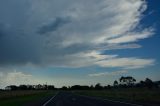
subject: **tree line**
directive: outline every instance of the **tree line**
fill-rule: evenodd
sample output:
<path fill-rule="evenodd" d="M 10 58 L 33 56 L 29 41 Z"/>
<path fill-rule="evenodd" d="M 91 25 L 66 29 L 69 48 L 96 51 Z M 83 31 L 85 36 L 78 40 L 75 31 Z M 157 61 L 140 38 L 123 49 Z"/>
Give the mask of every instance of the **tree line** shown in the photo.
<path fill-rule="evenodd" d="M 137 83 L 136 84 L 136 79 L 134 77 L 130 76 L 126 76 L 126 77 L 123 76 L 118 79 L 120 80 L 115 80 L 113 83 L 113 85 L 109 85 L 103 86 L 99 83 L 98 82 L 95 86 L 91 85 L 92 86 L 84 85 L 75 85 L 67 87 L 68 86 L 64 86 L 60 88 L 57 88 L 53 85 L 42 84 L 34 85 L 20 85 L 18 86 L 14 85 L 10 85 L 5 87 L 5 90 L 101 90 L 122 88 L 142 88 L 146 87 L 147 88 L 152 89 L 153 87 L 158 88 L 160 87 L 160 81 L 153 82 L 151 79 L 147 78 L 143 81 L 141 81 Z"/>
<path fill-rule="evenodd" d="M 159 88 L 160 86 L 160 81 L 155 81 L 154 83 L 151 79 L 147 78 L 143 81 L 142 79 L 140 82 L 136 83 L 136 79 L 134 77 L 130 76 L 125 77 L 121 76 L 123 77 L 119 78 L 119 83 L 116 79 L 115 82 L 114 80 L 113 87 L 117 88 L 115 87 L 129 88 L 130 87 L 134 87 L 141 88 L 139 87 L 144 88 L 145 87 L 151 89 L 154 87 L 155 88 Z"/>

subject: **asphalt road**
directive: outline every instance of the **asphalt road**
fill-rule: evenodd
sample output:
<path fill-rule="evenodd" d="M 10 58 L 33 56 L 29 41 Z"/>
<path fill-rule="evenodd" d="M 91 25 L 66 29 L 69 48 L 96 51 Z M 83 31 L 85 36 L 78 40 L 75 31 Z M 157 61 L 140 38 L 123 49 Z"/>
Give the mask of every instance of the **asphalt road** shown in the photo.
<path fill-rule="evenodd" d="M 141 106 L 143 105 L 139 105 L 127 103 L 115 101 L 109 100 L 103 100 L 95 98 L 84 96 L 78 95 L 72 94 L 74 93 L 64 92 L 59 92 L 59 93 L 51 98 L 45 103 L 44 102 L 43 106 Z"/>

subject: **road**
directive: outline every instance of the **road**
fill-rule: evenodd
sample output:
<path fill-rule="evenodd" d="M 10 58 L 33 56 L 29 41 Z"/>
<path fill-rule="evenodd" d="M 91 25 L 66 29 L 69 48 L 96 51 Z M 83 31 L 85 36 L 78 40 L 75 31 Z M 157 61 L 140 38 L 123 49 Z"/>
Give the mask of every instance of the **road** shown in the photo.
<path fill-rule="evenodd" d="M 143 105 L 139 105 L 127 103 L 115 101 L 108 100 L 104 100 L 90 97 L 78 95 L 72 93 L 66 92 L 59 92 L 59 93 L 51 98 L 45 103 L 44 102 L 43 106 L 141 106 Z"/>

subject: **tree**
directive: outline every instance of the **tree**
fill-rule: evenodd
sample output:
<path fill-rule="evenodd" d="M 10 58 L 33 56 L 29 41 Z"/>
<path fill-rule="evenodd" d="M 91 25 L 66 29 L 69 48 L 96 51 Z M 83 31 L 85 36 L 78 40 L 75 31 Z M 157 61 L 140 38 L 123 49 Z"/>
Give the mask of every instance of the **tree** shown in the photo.
<path fill-rule="evenodd" d="M 89 86 L 83 85 L 84 86 L 78 85 L 73 85 L 71 88 L 71 90 L 89 90 L 91 88 Z"/>
<path fill-rule="evenodd" d="M 19 88 L 21 90 L 27 90 L 28 89 L 26 85 L 20 85 Z"/>
<path fill-rule="evenodd" d="M 103 88 L 100 83 L 97 83 L 95 86 L 96 91 L 97 90 L 99 90 L 103 89 Z"/>
<path fill-rule="evenodd" d="M 65 86 L 64 86 L 60 89 L 65 90 L 69 89 Z"/>
<path fill-rule="evenodd" d="M 118 81 L 116 79 L 113 84 L 114 87 L 117 87 L 118 85 Z"/>
<path fill-rule="evenodd" d="M 54 85 L 49 85 L 47 86 L 48 90 L 54 90 L 55 89 Z"/>
<path fill-rule="evenodd" d="M 18 90 L 18 87 L 15 85 L 11 85 L 6 87 L 5 86 L 6 90 Z"/>
<path fill-rule="evenodd" d="M 93 84 L 92 86 L 91 84 L 90 89 L 93 90 L 94 88 Z"/>
<path fill-rule="evenodd" d="M 154 84 L 153 83 L 151 79 L 147 78 L 146 77 L 145 84 L 150 90 L 152 88 Z"/>
<path fill-rule="evenodd" d="M 131 86 L 135 83 L 133 82 L 136 82 L 136 79 L 131 76 L 123 77 L 123 76 L 118 80 L 122 83 L 121 84 L 129 86 Z"/>

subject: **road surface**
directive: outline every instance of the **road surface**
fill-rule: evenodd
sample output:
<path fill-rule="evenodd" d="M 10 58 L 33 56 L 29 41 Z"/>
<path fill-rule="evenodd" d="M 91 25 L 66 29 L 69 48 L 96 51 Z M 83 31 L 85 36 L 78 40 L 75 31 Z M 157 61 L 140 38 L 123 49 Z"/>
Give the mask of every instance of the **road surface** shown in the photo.
<path fill-rule="evenodd" d="M 85 96 L 77 95 L 72 93 L 66 92 L 59 92 L 59 93 L 51 98 L 46 102 L 42 105 L 45 106 L 143 106 L 141 105 L 140 105 L 128 103 L 121 102 L 109 100 L 103 100 L 95 98 Z"/>

